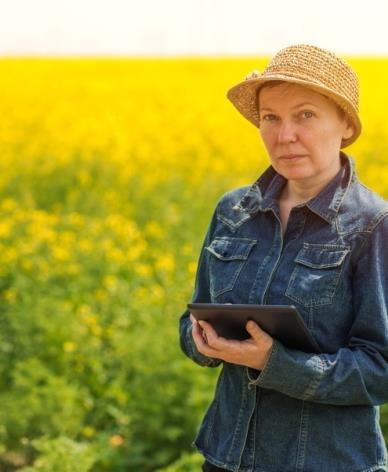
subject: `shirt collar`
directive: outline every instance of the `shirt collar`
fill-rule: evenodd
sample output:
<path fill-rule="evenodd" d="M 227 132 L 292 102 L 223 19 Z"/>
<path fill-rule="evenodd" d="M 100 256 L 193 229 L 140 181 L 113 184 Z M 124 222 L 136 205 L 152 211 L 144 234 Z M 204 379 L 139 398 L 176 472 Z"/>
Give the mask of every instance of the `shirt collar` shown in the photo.
<path fill-rule="evenodd" d="M 355 175 L 355 166 L 353 158 L 340 151 L 341 169 L 325 187 L 314 197 L 308 201 L 297 206 L 305 206 L 329 223 L 331 223 L 337 214 L 349 186 Z M 259 178 L 250 186 L 248 190 L 234 207 L 234 209 L 240 209 L 252 214 L 258 211 L 265 211 L 277 206 L 276 200 L 287 181 L 284 177 L 277 173 L 273 167 L 269 166 Z"/>

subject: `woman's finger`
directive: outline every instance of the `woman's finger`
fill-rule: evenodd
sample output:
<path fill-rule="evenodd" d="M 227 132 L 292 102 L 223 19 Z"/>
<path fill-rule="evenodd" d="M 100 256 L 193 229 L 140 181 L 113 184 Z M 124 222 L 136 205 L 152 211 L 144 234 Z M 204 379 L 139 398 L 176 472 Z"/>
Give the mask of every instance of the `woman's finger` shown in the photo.
<path fill-rule="evenodd" d="M 192 323 L 192 330 L 194 335 L 194 333 L 197 335 L 201 335 L 204 340 L 207 341 L 206 338 L 206 336 L 201 328 L 198 323 L 198 322 L 192 314 L 190 312 L 190 319 Z"/>
<path fill-rule="evenodd" d="M 195 325 L 199 327 L 199 332 L 201 335 L 205 343 L 208 344 L 208 332 L 216 334 L 215 332 L 209 323 L 202 321 L 200 321 L 196 320 L 192 314 L 190 314 L 190 318 L 193 324 L 197 324 Z"/>
<path fill-rule="evenodd" d="M 195 344 L 198 350 L 198 351 L 207 356 L 211 357 L 215 357 L 217 353 L 217 351 L 210 346 L 209 345 L 205 340 L 206 338 L 206 334 L 202 329 L 199 324 L 198 321 L 195 320 L 192 326 L 192 333 L 194 341 Z"/>
<path fill-rule="evenodd" d="M 197 348 L 199 343 L 200 347 L 201 346 L 204 344 L 205 340 L 203 336 L 203 331 L 199 324 L 195 319 L 194 322 L 192 324 L 192 332 L 194 340 L 196 342 Z"/>
<path fill-rule="evenodd" d="M 216 348 L 217 338 L 218 340 L 218 335 L 217 333 L 211 325 L 211 324 L 201 319 L 198 323 L 203 330 L 203 333 L 205 337 L 206 343 L 212 347 L 212 348 Z"/>
<path fill-rule="evenodd" d="M 213 337 L 217 337 L 218 336 L 217 333 L 212 326 L 212 325 L 204 320 L 199 320 L 198 322 L 202 329 L 205 330 L 207 334 Z"/>
<path fill-rule="evenodd" d="M 270 335 L 260 328 L 260 326 L 252 320 L 251 320 L 247 322 L 246 327 L 247 330 L 257 345 L 261 345 L 263 343 L 267 343 L 272 339 Z"/>

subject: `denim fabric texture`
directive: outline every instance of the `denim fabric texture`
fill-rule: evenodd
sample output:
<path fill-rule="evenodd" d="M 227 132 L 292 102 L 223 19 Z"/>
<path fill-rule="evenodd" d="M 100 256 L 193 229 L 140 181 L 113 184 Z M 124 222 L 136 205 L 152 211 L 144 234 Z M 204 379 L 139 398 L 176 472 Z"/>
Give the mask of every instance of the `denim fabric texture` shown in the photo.
<path fill-rule="evenodd" d="M 316 197 L 292 209 L 283 237 L 276 198 L 287 181 L 270 166 L 253 184 L 234 189 L 221 196 L 214 211 L 200 252 L 192 302 L 280 304 L 295 305 L 321 349 L 323 354 L 312 354 L 288 348 L 275 339 L 269 359 L 262 371 L 208 357 L 198 352 L 192 337 L 192 328 L 188 309 L 181 316 L 179 322 L 180 347 L 187 356 L 201 366 L 221 369 L 215 388 L 215 393 L 192 444 L 212 465 L 232 471 L 251 472 L 359 472 L 388 471 L 386 446 L 379 422 L 379 405 L 388 401 L 388 203 L 358 180 L 353 158 L 341 151 L 341 170 Z"/>

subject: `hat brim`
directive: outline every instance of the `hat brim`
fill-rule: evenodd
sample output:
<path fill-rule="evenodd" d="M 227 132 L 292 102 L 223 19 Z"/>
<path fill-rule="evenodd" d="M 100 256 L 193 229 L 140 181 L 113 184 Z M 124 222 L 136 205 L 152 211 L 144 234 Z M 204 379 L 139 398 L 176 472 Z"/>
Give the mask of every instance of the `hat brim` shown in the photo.
<path fill-rule="evenodd" d="M 257 106 L 257 94 L 260 88 L 266 83 L 280 80 L 301 85 L 320 93 L 332 100 L 342 108 L 349 118 L 352 124 L 354 131 L 353 135 L 346 139 L 342 139 L 341 148 L 347 147 L 355 141 L 359 136 L 361 132 L 362 126 L 357 112 L 351 103 L 341 95 L 335 93 L 330 89 L 323 85 L 314 83 L 310 80 L 306 80 L 279 74 L 275 75 L 258 77 L 244 80 L 228 90 L 227 97 L 242 115 L 258 128 L 260 128 L 260 121 Z"/>

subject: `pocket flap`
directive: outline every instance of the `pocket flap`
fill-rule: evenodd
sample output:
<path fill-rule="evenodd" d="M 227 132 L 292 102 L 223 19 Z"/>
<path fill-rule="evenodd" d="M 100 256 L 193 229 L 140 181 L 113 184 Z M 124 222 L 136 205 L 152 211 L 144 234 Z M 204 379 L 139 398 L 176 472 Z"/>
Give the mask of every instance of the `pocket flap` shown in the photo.
<path fill-rule="evenodd" d="M 215 238 L 206 249 L 218 258 L 222 260 L 233 260 L 238 259 L 243 260 L 247 259 L 252 247 L 258 242 L 255 240 L 244 238 Z"/>
<path fill-rule="evenodd" d="M 324 269 L 325 268 L 336 267 L 342 264 L 348 252 L 350 252 L 350 248 L 346 247 L 334 246 L 333 247 L 321 245 L 314 245 L 305 243 L 303 247 L 299 252 L 295 260 L 295 262 L 299 263 L 312 268 Z"/>

